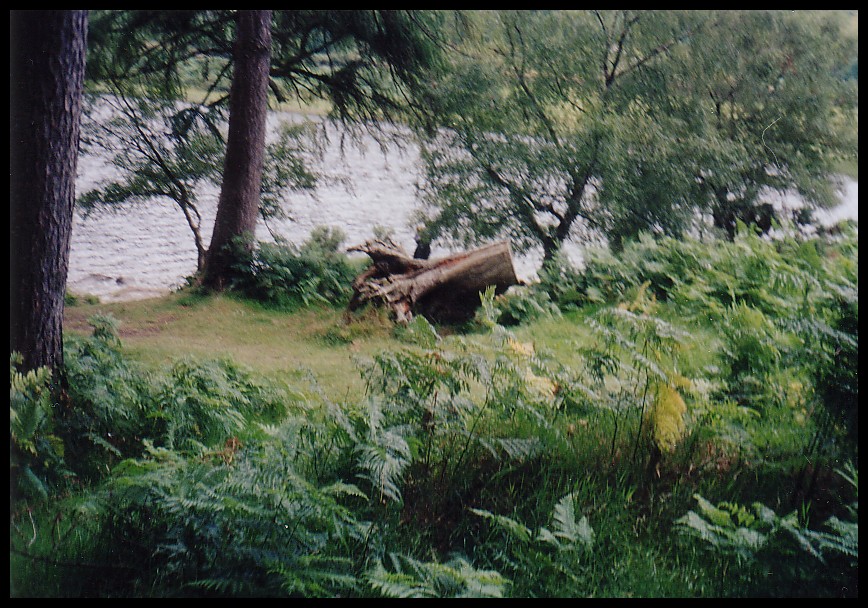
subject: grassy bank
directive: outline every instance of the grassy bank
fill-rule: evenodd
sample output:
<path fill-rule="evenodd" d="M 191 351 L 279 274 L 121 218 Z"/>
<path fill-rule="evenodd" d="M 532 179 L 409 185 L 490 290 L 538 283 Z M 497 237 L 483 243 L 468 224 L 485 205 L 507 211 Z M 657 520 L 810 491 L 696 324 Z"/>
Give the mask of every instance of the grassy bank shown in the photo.
<path fill-rule="evenodd" d="M 118 333 L 130 355 L 153 368 L 180 357 L 227 357 L 275 380 L 294 381 L 311 371 L 333 400 L 360 395 L 364 388 L 353 360 L 359 356 L 369 355 L 394 343 L 391 324 L 385 316 L 373 311 L 363 317 L 349 319 L 341 310 L 327 307 L 303 309 L 291 314 L 265 307 L 255 302 L 230 296 L 201 297 L 176 293 L 162 298 L 107 304 L 83 304 L 67 308 L 65 328 L 84 336 L 92 331 L 87 320 L 94 315 L 110 315 L 119 320 Z"/>

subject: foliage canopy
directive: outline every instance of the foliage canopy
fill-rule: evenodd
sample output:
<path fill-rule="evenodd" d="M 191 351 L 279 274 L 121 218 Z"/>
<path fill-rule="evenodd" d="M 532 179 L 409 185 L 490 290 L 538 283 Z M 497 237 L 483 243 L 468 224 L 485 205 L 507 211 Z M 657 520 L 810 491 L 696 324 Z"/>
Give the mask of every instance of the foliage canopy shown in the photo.
<path fill-rule="evenodd" d="M 426 170 L 423 194 L 430 207 L 426 219 L 432 233 L 470 242 L 508 235 L 520 250 L 540 246 L 549 261 L 568 237 L 584 241 L 603 234 L 616 248 L 642 231 L 678 236 L 702 218 L 709 218 L 732 239 L 738 221 L 768 229 L 771 210 L 760 203 L 763 191 L 797 190 L 811 204 L 826 206 L 835 201 L 829 177 L 837 158 L 856 155 L 856 141 L 849 123 L 855 119 L 856 87 L 841 74 L 852 54 L 853 40 L 843 36 L 835 19 L 816 12 L 752 11 L 506 11 L 478 14 L 441 71 L 433 75 L 427 95 L 436 120 L 418 127 Z"/>

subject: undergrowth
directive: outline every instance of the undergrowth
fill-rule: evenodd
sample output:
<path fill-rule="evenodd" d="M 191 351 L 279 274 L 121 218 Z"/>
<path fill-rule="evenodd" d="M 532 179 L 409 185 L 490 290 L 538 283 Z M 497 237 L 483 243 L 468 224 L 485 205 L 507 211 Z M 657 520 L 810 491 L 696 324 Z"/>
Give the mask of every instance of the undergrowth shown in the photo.
<path fill-rule="evenodd" d="M 291 310 L 301 306 L 346 304 L 351 294 L 351 283 L 359 270 L 340 249 L 345 235 L 337 228 L 317 227 L 300 247 L 281 241 L 272 243 L 259 241 L 253 249 L 240 248 L 233 269 L 230 288 L 247 297 L 279 309 Z"/>
<path fill-rule="evenodd" d="M 47 370 L 21 373 L 17 356 L 10 356 L 11 596 L 76 597 L 656 597 L 858 597 L 858 349 L 857 246 L 854 234 L 832 241 L 785 239 L 776 243 L 744 233 L 733 243 L 641 238 L 618 255 L 592 254 L 586 271 L 548 266 L 540 283 L 507 297 L 484 293 L 476 320 L 462 332 L 435 327 L 419 316 L 394 332 L 394 347 L 357 361 L 366 392 L 334 403 L 314 383 L 308 388 L 265 379 L 227 359 L 179 358 L 158 369 L 140 367 L 124 350 L 112 318 L 94 317 L 92 336 L 67 336 L 65 350 L 72 412 L 54 408 Z M 304 254 L 266 250 L 245 288 L 279 304 L 278 288 L 295 300 L 341 282 L 329 273 L 308 284 L 282 272 Z M 339 349 L 365 336 L 364 319 L 321 337 Z M 521 339 L 517 330 L 546 319 L 557 324 L 558 340 Z M 334 242 L 314 257 L 326 257 Z"/>

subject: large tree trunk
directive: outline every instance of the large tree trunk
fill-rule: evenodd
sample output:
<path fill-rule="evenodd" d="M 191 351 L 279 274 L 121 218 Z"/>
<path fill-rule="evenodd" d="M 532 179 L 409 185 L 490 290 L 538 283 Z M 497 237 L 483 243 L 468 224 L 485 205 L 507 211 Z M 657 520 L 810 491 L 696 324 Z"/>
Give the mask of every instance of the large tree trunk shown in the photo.
<path fill-rule="evenodd" d="M 261 181 L 265 144 L 267 109 L 267 95 L 271 49 L 271 10 L 266 10 L 238 11 L 237 31 L 234 54 L 234 69 L 230 95 L 230 109 L 229 130 L 222 187 L 211 241 L 205 264 L 203 286 L 220 291 L 225 288 L 233 260 L 233 241 L 237 238 L 252 245 L 259 211 Z"/>
<path fill-rule="evenodd" d="M 45 366 L 52 368 L 56 380 L 63 381 L 62 325 L 73 212 L 80 123 L 81 101 L 86 57 L 87 11 L 43 10 L 39 11 L 11 11 L 10 214 L 10 350 L 21 353 L 25 370 Z"/>
<path fill-rule="evenodd" d="M 439 259 L 429 260 L 412 258 L 396 245 L 381 241 L 370 241 L 348 250 L 366 253 L 375 263 L 353 281 L 354 294 L 348 307 L 353 310 L 368 302 L 378 303 L 389 307 L 399 322 L 409 322 L 414 314 L 422 314 L 434 322 L 451 323 L 469 320 L 480 305 L 480 292 L 493 285 L 497 294 L 519 283 L 515 274 L 508 242 L 502 241 L 481 248 Z"/>

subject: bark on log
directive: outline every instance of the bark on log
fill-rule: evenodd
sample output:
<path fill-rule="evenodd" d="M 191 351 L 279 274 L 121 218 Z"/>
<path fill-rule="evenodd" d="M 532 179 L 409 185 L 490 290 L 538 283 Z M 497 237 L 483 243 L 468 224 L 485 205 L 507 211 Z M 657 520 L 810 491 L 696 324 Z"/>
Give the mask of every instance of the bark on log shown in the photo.
<path fill-rule="evenodd" d="M 392 310 L 398 322 L 408 323 L 414 314 L 422 314 L 432 321 L 442 323 L 452 323 L 470 320 L 480 304 L 480 292 L 493 285 L 498 294 L 519 283 L 514 271 L 509 243 L 504 241 L 443 258 L 430 260 L 411 257 L 401 247 L 389 242 L 373 240 L 347 250 L 366 253 L 374 263 L 353 281 L 353 295 L 348 308 L 353 310 L 369 302 L 387 306 Z"/>

